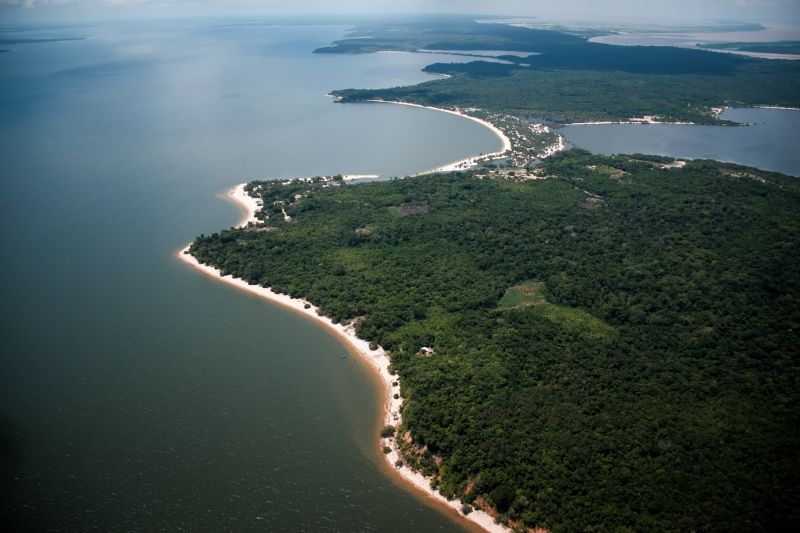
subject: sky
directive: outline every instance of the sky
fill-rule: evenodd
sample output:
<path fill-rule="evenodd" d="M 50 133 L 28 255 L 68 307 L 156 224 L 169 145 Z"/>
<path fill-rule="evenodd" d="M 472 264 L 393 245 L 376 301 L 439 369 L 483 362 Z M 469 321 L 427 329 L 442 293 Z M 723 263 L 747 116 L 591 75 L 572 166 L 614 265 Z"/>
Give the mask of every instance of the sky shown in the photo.
<path fill-rule="evenodd" d="M 734 21 L 775 22 L 800 21 L 800 0 L 0 0 L 0 23 L 15 20 L 85 20 L 229 15 L 238 16 L 263 16 L 293 14 L 374 14 L 443 13 L 472 14 L 590 20 L 596 19 L 606 23 L 619 18 L 647 22 L 706 22 L 718 20 Z"/>

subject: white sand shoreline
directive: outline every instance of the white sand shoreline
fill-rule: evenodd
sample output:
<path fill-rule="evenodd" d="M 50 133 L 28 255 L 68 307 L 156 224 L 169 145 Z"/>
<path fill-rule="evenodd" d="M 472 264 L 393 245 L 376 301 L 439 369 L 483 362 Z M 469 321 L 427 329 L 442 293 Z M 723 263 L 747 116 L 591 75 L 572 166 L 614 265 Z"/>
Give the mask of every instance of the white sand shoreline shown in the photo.
<path fill-rule="evenodd" d="M 371 99 L 364 101 L 370 103 L 392 104 L 432 110 L 443 112 L 463 117 L 478 123 L 488 128 L 501 140 L 502 146 L 500 150 L 491 153 L 472 156 L 437 167 L 414 174 L 415 176 L 434 172 L 445 172 L 468 169 L 476 165 L 479 159 L 490 159 L 502 157 L 508 152 L 512 150 L 512 145 L 510 140 L 501 129 L 485 120 L 465 114 L 459 111 L 411 103 L 376 99 Z"/>
<path fill-rule="evenodd" d="M 256 217 L 256 213 L 261 207 L 260 202 L 245 192 L 245 182 L 236 186 L 227 192 L 226 198 L 232 201 L 241 207 L 244 212 L 243 218 L 238 222 L 237 227 L 242 227 L 246 226 L 250 223 L 257 223 L 262 222 Z"/>
<path fill-rule="evenodd" d="M 628 120 L 626 121 L 593 121 L 581 122 L 565 123 L 560 126 L 587 125 L 620 125 L 622 124 L 629 125 L 699 125 L 694 122 L 670 121 L 644 120 Z"/>
<path fill-rule="evenodd" d="M 759 106 L 752 106 L 760 109 L 774 109 L 783 110 L 800 111 L 800 107 L 792 107 L 773 105 L 763 105 Z M 751 106 L 741 106 L 737 107 L 729 107 L 732 109 L 738 109 L 750 107 Z"/>
<path fill-rule="evenodd" d="M 384 424 L 399 425 L 402 421 L 400 412 L 402 405 L 402 398 L 394 399 L 393 394 L 399 391 L 399 386 L 393 386 L 393 382 L 399 382 L 399 377 L 388 372 L 390 361 L 388 354 L 380 347 L 370 351 L 369 342 L 357 337 L 353 325 L 344 325 L 333 323 L 330 318 L 321 315 L 316 307 L 309 302 L 274 292 L 269 288 L 249 284 L 242 279 L 221 275 L 221 271 L 211 266 L 202 264 L 188 252 L 190 244 L 177 251 L 177 257 L 183 262 L 213 279 L 220 281 L 302 314 L 316 321 L 336 334 L 354 352 L 370 364 L 377 373 L 385 389 L 384 406 Z M 439 493 L 431 490 L 429 479 L 406 466 L 396 467 L 395 463 L 400 459 L 399 451 L 392 439 L 381 439 L 381 444 L 391 448 L 391 452 L 383 455 L 390 468 L 403 480 L 437 502 L 453 509 L 458 515 L 488 531 L 497 533 L 511 531 L 507 528 L 494 522 L 494 518 L 482 511 L 476 510 L 465 516 L 460 513 L 462 502 L 456 499 L 449 501 Z M 255 211 L 260 208 L 257 201 L 245 193 L 243 182 L 227 192 L 226 197 L 239 204 L 242 208 L 247 210 L 247 214 L 239 223 L 240 228 L 258 220 L 255 216 Z"/>
<path fill-rule="evenodd" d="M 693 122 L 675 121 L 662 121 L 646 116 L 646 117 L 617 121 L 597 121 L 575 122 L 562 124 L 561 126 L 584 125 L 605 125 L 628 124 L 636 124 L 647 125 L 651 124 L 662 125 L 706 125 Z M 800 111 L 800 108 L 775 105 L 746 105 L 744 106 L 719 106 L 710 108 L 714 117 L 719 118 L 727 109 L 772 109 L 796 111 Z"/>

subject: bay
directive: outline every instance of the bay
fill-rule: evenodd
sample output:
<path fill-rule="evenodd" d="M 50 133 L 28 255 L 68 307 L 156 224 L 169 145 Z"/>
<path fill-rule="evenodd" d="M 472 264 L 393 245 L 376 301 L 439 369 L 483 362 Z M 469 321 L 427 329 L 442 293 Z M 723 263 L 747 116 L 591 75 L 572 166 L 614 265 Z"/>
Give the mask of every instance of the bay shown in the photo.
<path fill-rule="evenodd" d="M 795 140 L 800 127 L 800 110 L 768 108 L 729 108 L 722 113 L 721 118 L 745 124 L 741 126 L 709 126 L 674 124 L 583 124 L 569 125 L 559 129 L 571 145 L 597 153 L 610 155 L 620 153 L 628 154 L 637 153 L 651 154 L 691 159 L 712 159 L 740 164 L 800 176 L 800 153 L 796 148 Z"/>

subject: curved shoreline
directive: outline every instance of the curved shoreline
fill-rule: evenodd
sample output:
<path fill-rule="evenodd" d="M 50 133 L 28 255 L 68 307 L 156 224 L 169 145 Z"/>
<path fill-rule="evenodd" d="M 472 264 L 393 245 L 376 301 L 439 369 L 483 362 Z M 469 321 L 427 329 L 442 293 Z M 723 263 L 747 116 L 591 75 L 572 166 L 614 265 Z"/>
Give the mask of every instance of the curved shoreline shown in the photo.
<path fill-rule="evenodd" d="M 642 120 L 598 121 L 576 122 L 561 124 L 559 126 L 591 125 L 702 125 L 692 122 L 686 122 L 676 121 L 672 122 L 668 121 L 646 120 Z"/>
<path fill-rule="evenodd" d="M 501 140 L 502 146 L 500 150 L 486 154 L 475 155 L 437 167 L 413 174 L 414 176 L 419 175 L 436 172 L 446 172 L 460 170 L 464 170 L 476 165 L 479 159 L 489 158 L 490 159 L 501 157 L 512 150 L 512 145 L 510 140 L 501 129 L 485 120 L 454 110 L 405 102 L 394 101 L 378 99 L 370 99 L 363 102 L 372 103 L 391 104 L 433 110 L 448 113 L 468 119 L 478 123 L 488 128 Z"/>
<path fill-rule="evenodd" d="M 626 120 L 608 121 L 597 121 L 575 122 L 560 124 L 559 127 L 565 126 L 582 125 L 630 125 L 634 124 L 641 125 L 686 125 L 709 126 L 722 126 L 725 124 L 710 124 L 680 121 L 665 121 L 655 120 L 654 117 L 645 116 L 640 118 L 634 118 Z M 717 107 L 710 108 L 714 117 L 718 118 L 726 111 L 730 109 L 772 109 L 796 111 L 800 111 L 800 108 L 775 105 L 755 105 L 733 106 L 722 105 Z"/>
<path fill-rule="evenodd" d="M 334 333 L 353 351 L 369 364 L 379 376 L 385 391 L 383 425 L 399 426 L 403 421 L 400 412 L 403 402 L 402 398 L 394 398 L 394 389 L 399 390 L 399 377 L 389 373 L 390 360 L 387 352 L 381 346 L 371 351 L 369 342 L 356 336 L 354 324 L 343 325 L 335 323 L 329 318 L 319 313 L 318 308 L 308 301 L 277 293 L 268 288 L 250 284 L 239 278 L 235 278 L 231 275 L 223 276 L 220 270 L 211 266 L 202 264 L 189 253 L 190 244 L 180 249 L 176 254 L 179 260 L 213 279 L 250 293 L 310 318 Z M 396 462 L 402 458 L 394 438 L 387 439 L 381 438 L 380 444 L 391 448 L 390 453 L 382 454 L 391 471 L 395 473 L 403 482 L 412 486 L 429 498 L 454 510 L 458 516 L 492 533 L 499 533 L 511 531 L 506 527 L 495 523 L 493 517 L 483 511 L 475 509 L 468 515 L 463 515 L 460 511 L 463 502 L 457 499 L 449 501 L 440 493 L 430 489 L 430 479 L 413 470 L 404 463 L 401 467 L 394 466 Z M 257 200 L 249 196 L 244 189 L 246 184 L 242 183 L 229 190 L 225 197 L 238 204 L 246 213 L 236 226 L 244 227 L 253 221 L 258 221 L 254 214 L 260 207 Z"/>
<path fill-rule="evenodd" d="M 260 202 L 248 194 L 245 190 L 246 183 L 241 183 L 228 191 L 225 197 L 239 206 L 243 210 L 244 214 L 243 218 L 237 223 L 237 227 L 244 227 L 251 223 L 255 223 L 262 222 L 256 217 L 256 213 L 261 207 Z"/>

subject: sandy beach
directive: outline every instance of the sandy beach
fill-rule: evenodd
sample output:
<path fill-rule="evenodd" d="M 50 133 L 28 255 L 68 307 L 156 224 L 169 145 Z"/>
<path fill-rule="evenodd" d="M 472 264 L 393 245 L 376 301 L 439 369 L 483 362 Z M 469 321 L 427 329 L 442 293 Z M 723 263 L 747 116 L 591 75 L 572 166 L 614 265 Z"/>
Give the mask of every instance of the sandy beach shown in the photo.
<path fill-rule="evenodd" d="M 613 125 L 626 124 L 631 125 L 635 124 L 640 125 L 697 125 L 693 122 L 669 121 L 661 121 L 653 119 L 649 119 L 645 117 L 640 119 L 630 119 L 626 121 L 599 121 L 577 122 L 563 124 L 563 126 L 582 125 Z"/>
<path fill-rule="evenodd" d="M 754 107 L 762 109 L 776 109 L 781 110 L 800 111 L 800 107 L 791 107 L 772 105 L 765 105 L 761 106 L 754 106 Z"/>
<path fill-rule="evenodd" d="M 226 198 L 232 201 L 242 208 L 244 214 L 242 219 L 238 222 L 237 227 L 242 227 L 246 226 L 250 223 L 257 223 L 261 221 L 256 217 L 256 213 L 261 207 L 260 202 L 246 193 L 245 188 L 245 182 L 236 186 L 227 192 Z"/>
<path fill-rule="evenodd" d="M 392 104 L 433 110 L 447 113 L 463 117 L 483 125 L 492 131 L 502 141 L 502 146 L 500 150 L 492 153 L 476 155 L 420 172 L 414 175 L 420 175 L 435 172 L 444 172 L 468 169 L 476 165 L 479 159 L 491 159 L 501 157 L 513 148 L 510 139 L 499 128 L 487 121 L 466 114 L 459 111 L 404 102 L 390 101 L 377 99 L 365 100 L 370 103 Z"/>
<path fill-rule="evenodd" d="M 402 421 L 401 414 L 402 398 L 394 399 L 394 392 L 400 389 L 392 383 L 399 383 L 399 378 L 388 371 L 390 360 L 388 355 L 381 347 L 371 350 L 368 342 L 356 336 L 353 324 L 344 325 L 333 323 L 330 318 L 321 315 L 313 304 L 304 300 L 289 297 L 258 285 L 251 285 L 241 279 L 229 276 L 222 276 L 219 270 L 211 266 L 201 264 L 188 252 L 190 244 L 177 252 L 178 259 L 211 278 L 258 296 L 308 317 L 337 335 L 351 351 L 361 357 L 377 373 L 384 388 L 384 424 L 398 426 Z M 490 532 L 506 532 L 511 530 L 501 525 L 495 524 L 493 517 L 482 511 L 476 510 L 465 516 L 460 513 L 462 502 L 456 499 L 449 501 L 438 492 L 431 490 L 429 479 L 406 466 L 396 467 L 395 463 L 401 458 L 394 439 L 380 439 L 381 447 L 389 446 L 392 452 L 383 455 L 390 468 L 394 472 L 407 484 L 411 485 L 426 496 L 450 508 L 461 517 Z M 226 197 L 240 205 L 247 214 L 239 221 L 238 227 L 246 227 L 250 222 L 259 221 L 255 217 L 255 211 L 260 208 L 259 203 L 247 194 L 243 183 L 236 186 L 227 193 Z"/>

